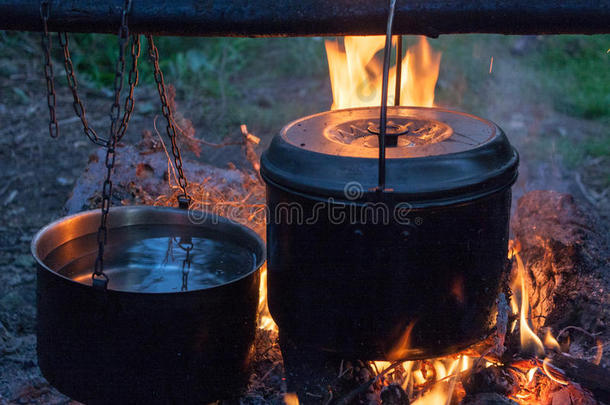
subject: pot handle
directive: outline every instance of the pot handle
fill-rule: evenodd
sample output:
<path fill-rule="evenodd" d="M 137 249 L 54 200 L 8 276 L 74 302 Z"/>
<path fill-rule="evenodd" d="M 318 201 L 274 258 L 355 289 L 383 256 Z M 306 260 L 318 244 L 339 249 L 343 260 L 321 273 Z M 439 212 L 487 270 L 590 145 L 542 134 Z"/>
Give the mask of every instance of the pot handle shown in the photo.
<path fill-rule="evenodd" d="M 387 101 L 388 91 L 389 71 L 392 43 L 392 30 L 395 11 L 396 0 L 390 0 L 386 32 L 386 38 L 384 52 L 383 66 L 382 89 L 380 115 L 378 142 L 379 146 L 378 173 L 378 186 L 376 191 L 379 193 L 385 192 L 386 184 L 386 147 L 387 117 Z M 398 99 L 400 86 L 398 82 L 396 88 Z M 399 63 L 397 62 L 397 80 L 398 76 Z M 397 61 L 399 60 L 401 55 L 397 55 Z"/>

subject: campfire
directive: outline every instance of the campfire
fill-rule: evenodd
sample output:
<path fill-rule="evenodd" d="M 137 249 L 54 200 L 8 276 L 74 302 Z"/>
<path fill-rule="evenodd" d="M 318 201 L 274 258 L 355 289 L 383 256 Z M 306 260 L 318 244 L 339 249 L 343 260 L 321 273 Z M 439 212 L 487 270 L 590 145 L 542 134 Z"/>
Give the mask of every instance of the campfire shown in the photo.
<path fill-rule="evenodd" d="M 261 268 L 255 360 L 249 387 L 243 398 L 246 403 L 267 403 L 265 398 L 290 404 L 415 404 L 419 405 L 480 404 L 593 404 L 608 398 L 608 372 L 599 365 L 603 355 L 604 345 L 595 332 L 572 326 L 557 326 L 545 321 L 555 309 L 551 304 L 553 293 L 546 291 L 548 280 L 532 278 L 536 271 L 527 266 L 533 261 L 537 269 L 556 266 L 554 255 L 573 257 L 570 246 L 558 251 L 547 245 L 541 259 L 531 253 L 536 244 L 551 237 L 544 226 L 545 217 L 528 218 L 527 206 L 548 199 L 564 198 L 550 195 L 524 196 L 523 207 L 519 206 L 518 213 L 525 217 L 514 231 L 517 238 L 506 242 L 508 271 L 501 281 L 500 293 L 493 300 L 493 328 L 487 337 L 443 357 L 426 357 L 413 350 L 417 321 L 409 323 L 393 341 L 383 360 L 367 360 L 351 357 L 312 355 L 285 341 L 268 308 L 268 271 L 266 265 Z M 261 178 L 254 174 L 259 168 L 254 148 L 259 139 L 242 124 L 242 139 L 232 143 L 240 144 L 253 170 L 237 170 L 238 181 L 225 183 L 216 182 L 214 173 L 198 173 L 206 179 L 189 185 L 195 200 L 193 211 L 212 210 L 253 228 L 261 235 L 264 231 L 264 186 Z M 376 55 L 384 43 L 380 37 L 346 37 L 342 46 L 332 41 L 326 42 L 333 93 L 333 109 L 374 106 L 375 102 L 362 97 L 354 88 L 366 89 L 365 94 L 379 95 L 381 91 L 380 67 Z M 163 145 L 160 135 L 147 133 L 136 149 L 125 148 L 120 154 L 130 160 L 145 159 L 118 181 L 126 196 L 125 203 L 140 201 L 155 205 L 172 205 L 180 190 L 166 147 L 152 147 L 151 137 Z M 402 62 L 401 105 L 433 106 L 435 84 L 438 76 L 440 55 L 431 49 L 425 38 L 420 38 L 415 46 L 409 48 Z M 409 119 L 405 122 L 414 129 L 421 145 L 440 143 L 453 136 L 452 128 L 425 125 Z M 134 187 L 134 180 L 142 179 L 143 166 L 152 171 L 161 170 L 165 164 L 167 168 L 170 191 L 162 193 L 150 184 L 142 188 Z M 363 120 L 364 130 L 345 129 L 337 132 L 343 138 L 366 136 L 372 121 Z M 449 286 L 448 291 L 458 302 L 465 299 L 464 279 Z M 96 166 L 104 164 L 100 159 L 91 162 L 89 173 L 100 173 Z M 536 224 L 528 235 L 529 219 Z M 390 87 L 395 85 L 395 74 L 390 77 Z M 88 178 L 80 186 L 96 182 Z M 74 200 L 84 196 L 76 192 Z M 398 116 L 392 123 L 401 123 Z"/>
<path fill-rule="evenodd" d="M 567 327 L 557 333 L 564 339 L 560 345 L 548 326 L 545 330 L 532 327 L 529 298 L 534 292 L 528 290 L 528 272 L 520 256 L 518 243 L 511 242 L 510 258 L 512 265 L 508 304 L 504 293 L 499 296 L 496 329 L 489 338 L 461 352 L 441 358 L 409 361 L 363 361 L 342 359 L 331 384 L 306 393 L 305 403 L 348 404 L 410 404 L 427 405 L 450 404 L 597 404 L 599 399 L 608 398 L 607 382 L 608 372 L 598 366 L 603 355 L 603 343 L 592 334 L 577 327 Z M 259 333 L 276 338 L 277 329 L 265 307 L 261 306 Z M 570 345 L 574 339 L 582 344 L 584 336 L 590 340 L 587 345 L 595 354 L 585 360 L 570 354 Z M 408 349 L 410 328 L 395 349 L 394 355 L 401 356 Z M 283 397 L 286 404 L 299 404 L 295 393 L 288 393 Z M 261 304 L 266 291 L 261 283 Z M 597 400 L 592 391 L 600 395 Z"/>
<path fill-rule="evenodd" d="M 554 403 L 597 404 L 590 391 L 570 379 L 563 370 L 553 364 L 553 359 L 556 355 L 564 365 L 577 360 L 562 354 L 561 346 L 548 330 L 544 338 L 544 344 L 530 326 L 528 292 L 525 286 L 525 268 L 517 250 L 512 248 L 510 255 L 514 263 L 511 288 L 515 292 L 510 299 L 510 311 L 505 303 L 499 307 L 495 334 L 485 341 L 460 353 L 437 359 L 397 362 L 381 361 L 350 363 L 343 363 L 338 373 L 339 378 L 352 379 L 363 383 L 347 395 L 355 403 L 422 404 L 489 403 L 547 404 Z M 599 343 L 594 365 L 600 361 L 603 349 Z M 402 343 L 408 347 L 408 336 Z M 503 403 L 502 397 L 508 398 Z"/>
<path fill-rule="evenodd" d="M 283 396 L 286 404 L 311 403 L 336 404 L 416 404 L 420 405 L 455 404 L 594 404 L 608 399 L 609 373 L 598 366 L 603 355 L 603 345 L 596 335 L 578 327 L 568 326 L 558 330 L 544 321 L 552 310 L 533 287 L 546 283 L 544 279 L 532 280 L 533 273 L 521 257 L 521 241 L 509 240 L 510 273 L 504 288 L 496 300 L 494 331 L 487 338 L 466 349 L 445 357 L 403 361 L 410 353 L 410 335 L 415 324 L 411 323 L 389 353 L 386 361 L 365 361 L 354 359 L 327 361 L 323 368 L 314 361 L 305 366 L 318 371 L 320 375 L 312 377 L 317 383 L 310 382 L 311 374 L 299 369 L 304 365 L 287 365 L 286 373 L 297 382 L 292 384 L 300 394 L 288 393 Z M 376 106 L 381 92 L 381 65 L 376 55 L 383 47 L 383 37 L 347 37 L 342 41 L 325 41 L 333 95 L 332 109 Z M 422 37 L 407 52 L 402 61 L 402 97 L 399 105 L 434 106 L 434 90 L 439 70 L 440 54 L 431 49 L 426 39 Z M 260 327 L 268 335 L 275 336 L 278 328 L 267 312 L 265 283 L 261 283 Z M 595 354 L 585 360 L 573 354 L 570 346 L 574 341 L 576 353 L 585 346 Z M 389 88 L 396 86 L 396 70 L 389 76 Z M 544 266 L 552 266 L 552 253 L 547 253 Z M 453 287 L 456 294 L 463 294 L 462 285 Z M 282 347 L 285 357 L 292 350 Z M 532 303 L 530 298 L 538 296 L 537 302 Z M 388 102 L 395 103 L 391 93 Z M 298 356 L 297 361 L 309 361 Z"/>
<path fill-rule="evenodd" d="M 403 52 L 405 7 L 389 0 L 389 13 L 371 6 L 368 14 L 386 22 L 386 36 L 367 23 L 352 36 L 324 40 L 333 99 L 330 110 L 296 119 L 286 125 L 259 154 L 260 139 L 243 123 L 233 138 L 216 144 L 197 138 L 192 122 L 177 111 L 174 88 L 166 84 L 152 32 L 145 37 L 167 139 L 157 130 L 157 116 L 137 145 L 122 144 L 135 104 L 141 48 L 140 28 L 152 29 L 128 0 L 122 4 L 109 136 L 103 139 L 89 126 L 70 54 L 67 32 L 58 33 L 73 106 L 87 138 L 102 148 L 92 155 L 66 206 L 73 215 L 54 221 L 33 236 L 32 251 L 37 267 L 37 356 L 40 372 L 61 392 L 86 403 L 105 403 L 115 392 L 119 403 L 191 403 L 239 400 L 239 404 L 410 405 L 590 405 L 610 402 L 610 373 L 606 366 L 608 287 L 605 239 L 593 224 L 594 220 L 567 195 L 549 191 L 521 192 L 518 201 L 512 194 L 518 175 L 519 155 L 502 129 L 492 121 L 434 104 L 442 56 L 421 36 Z M 40 7 L 50 136 L 59 137 L 50 31 L 56 26 L 54 11 L 64 18 L 72 12 L 56 2 L 42 0 Z M 222 168 L 183 159 L 181 149 L 187 148 L 198 157 L 206 148 L 240 147 L 244 164 Z M 216 23 L 236 17 L 217 4 L 220 15 L 210 33 L 227 33 Z M 238 36 L 266 25 L 247 18 Z M 439 35 L 425 20 L 418 34 Z M 259 16 L 279 21 L 274 6 Z M 403 17 L 399 36 L 393 29 L 394 15 Z M 360 17 L 348 15 L 352 34 Z M 303 18 L 299 5 L 285 14 Z M 437 19 L 434 9 L 426 8 L 427 18 Z M 327 35 L 336 27 L 321 21 Z M 77 18 L 77 27 L 88 26 Z"/>

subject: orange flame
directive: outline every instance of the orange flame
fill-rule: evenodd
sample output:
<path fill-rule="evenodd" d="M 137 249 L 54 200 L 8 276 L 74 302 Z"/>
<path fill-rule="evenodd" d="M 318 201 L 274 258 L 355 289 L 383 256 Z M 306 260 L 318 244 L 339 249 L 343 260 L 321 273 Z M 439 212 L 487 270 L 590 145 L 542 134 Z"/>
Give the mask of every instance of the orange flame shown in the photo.
<path fill-rule="evenodd" d="M 546 375 L 553 381 L 558 383 L 562 385 L 567 385 L 569 382 L 565 380 L 560 378 L 559 375 L 563 375 L 564 374 L 557 369 L 553 370 L 550 368 L 552 367 L 551 362 L 549 358 L 545 358 L 543 362 L 543 369 Z"/>
<path fill-rule="evenodd" d="M 538 370 L 538 367 L 532 367 L 527 373 L 527 383 L 528 385 L 532 383 L 537 370 Z"/>
<path fill-rule="evenodd" d="M 412 369 L 414 362 L 412 361 L 407 361 L 402 364 L 405 371 L 405 376 L 402 385 L 401 385 L 404 390 L 407 390 L 408 388 L 409 383 L 411 379 L 411 375 Z"/>
<path fill-rule="evenodd" d="M 433 389 L 412 403 L 412 405 L 443 405 L 447 403 L 450 396 L 443 385 L 437 384 Z"/>
<path fill-rule="evenodd" d="M 386 369 L 392 365 L 392 363 L 388 361 L 373 361 L 374 366 L 378 374 L 379 373 L 383 372 Z"/>
<path fill-rule="evenodd" d="M 551 350 L 561 351 L 560 346 L 558 342 L 552 335 L 550 329 L 547 329 L 546 335 L 545 336 L 544 345 L 548 348 L 553 349 Z"/>
<path fill-rule="evenodd" d="M 286 393 L 284 396 L 284 401 L 285 405 L 299 405 L 299 402 L 298 397 L 296 393 Z"/>
<path fill-rule="evenodd" d="M 352 36 L 344 38 L 344 49 L 340 48 L 338 41 L 325 40 L 333 98 L 332 110 L 355 107 L 379 106 L 381 102 L 382 72 L 382 62 L 375 56 L 384 46 L 385 36 Z M 430 107 L 434 105 L 434 91 L 438 77 L 441 54 L 432 50 L 425 37 L 421 36 L 417 44 L 409 47 L 402 61 L 401 76 L 401 105 L 420 106 L 426 106 Z M 389 89 L 395 89 L 396 78 L 395 69 L 391 69 L 389 76 Z M 390 91 L 388 97 L 388 105 L 394 105 L 394 92 Z"/>
<path fill-rule="evenodd" d="M 541 356 L 545 353 L 543 344 L 539 337 L 532 330 L 529 325 L 528 319 L 529 313 L 529 301 L 526 283 L 525 269 L 522 261 L 517 251 L 513 251 L 512 253 L 516 259 L 518 271 L 515 281 L 512 286 L 513 291 L 517 291 L 520 290 L 520 298 L 521 302 L 520 309 L 520 318 L 519 322 L 520 330 L 520 337 L 521 349 L 526 352 Z"/>
<path fill-rule="evenodd" d="M 267 267 L 266 262 L 261 269 L 260 278 L 258 312 L 258 328 L 266 330 L 277 331 L 278 329 L 270 314 L 268 309 L 267 298 Z"/>
<path fill-rule="evenodd" d="M 405 329 L 403 333 L 400 338 L 394 345 L 387 356 L 388 359 L 392 361 L 406 358 L 410 352 L 414 352 L 410 348 L 410 338 L 415 322 L 411 322 Z"/>
<path fill-rule="evenodd" d="M 596 341 L 597 351 L 596 355 L 593 361 L 594 364 L 599 365 L 603 356 L 603 345 L 602 340 L 598 338 Z"/>

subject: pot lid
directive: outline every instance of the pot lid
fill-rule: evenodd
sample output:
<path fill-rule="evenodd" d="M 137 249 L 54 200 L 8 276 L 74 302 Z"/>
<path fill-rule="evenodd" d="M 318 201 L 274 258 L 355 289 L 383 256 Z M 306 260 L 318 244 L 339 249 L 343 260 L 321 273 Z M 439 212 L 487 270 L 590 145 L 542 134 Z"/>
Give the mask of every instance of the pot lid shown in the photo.
<path fill-rule="evenodd" d="M 403 201 L 428 202 L 485 195 L 512 184 L 517 176 L 518 155 L 501 129 L 494 123 L 468 114 L 436 108 L 412 107 L 388 107 L 388 119 L 386 145 L 397 145 L 386 147 L 386 194 Z M 266 181 L 283 188 L 321 198 L 331 197 L 341 200 L 375 200 L 378 177 L 378 141 L 379 107 L 366 107 L 324 112 L 299 119 L 285 126 L 263 154 L 261 160 L 261 173 Z"/>

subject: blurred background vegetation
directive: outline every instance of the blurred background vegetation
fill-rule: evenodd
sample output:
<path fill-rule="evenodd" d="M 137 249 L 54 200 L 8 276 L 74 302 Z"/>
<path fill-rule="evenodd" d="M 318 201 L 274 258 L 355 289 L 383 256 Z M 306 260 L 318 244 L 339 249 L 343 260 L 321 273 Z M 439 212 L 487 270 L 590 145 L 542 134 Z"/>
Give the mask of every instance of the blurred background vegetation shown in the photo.
<path fill-rule="evenodd" d="M 156 39 L 166 80 L 175 86 L 178 103 L 186 107 L 195 124 L 204 128 L 204 133 L 213 133 L 221 139 L 241 123 L 247 122 L 264 135 L 273 135 L 285 123 L 300 116 L 328 109 L 331 103 L 323 38 L 248 39 L 244 38 L 194 38 L 165 37 Z M 497 112 L 490 109 L 490 98 L 503 97 L 508 110 L 513 105 L 538 103 L 548 105 L 560 114 L 610 124 L 610 35 L 581 36 L 575 35 L 528 37 L 514 37 L 494 35 L 456 35 L 430 40 L 432 46 L 443 53 L 436 100 L 436 104 L 471 112 L 494 120 Z M 109 95 L 117 49 L 116 37 L 109 35 L 78 34 L 71 36 L 71 51 L 80 83 L 89 91 Z M 40 64 L 39 34 L 0 32 L 0 76 L 11 76 L 16 68 L 15 59 L 25 58 Z M 610 130 L 583 141 L 568 137 L 557 139 L 554 145 L 563 155 L 567 164 L 573 168 L 589 157 L 610 156 Z M 152 86 L 151 65 L 140 60 L 142 84 Z M 62 57 L 57 41 L 54 37 L 55 75 L 63 74 Z M 11 91 L 3 91 L 3 97 L 13 97 L 19 102 L 26 96 L 16 87 Z M 147 114 L 158 107 L 149 103 L 137 104 L 138 113 Z M 417 38 L 407 37 L 407 44 L 414 43 Z M 539 140 L 539 147 L 546 147 L 545 140 Z M 490 73 L 491 56 L 495 61 Z M 145 41 L 141 53 L 146 56 Z M 62 78 L 60 86 L 66 85 Z"/>

